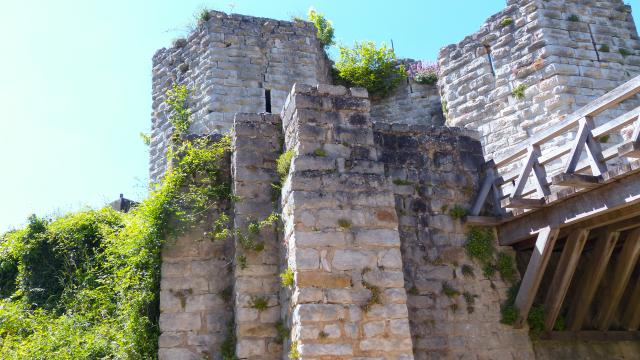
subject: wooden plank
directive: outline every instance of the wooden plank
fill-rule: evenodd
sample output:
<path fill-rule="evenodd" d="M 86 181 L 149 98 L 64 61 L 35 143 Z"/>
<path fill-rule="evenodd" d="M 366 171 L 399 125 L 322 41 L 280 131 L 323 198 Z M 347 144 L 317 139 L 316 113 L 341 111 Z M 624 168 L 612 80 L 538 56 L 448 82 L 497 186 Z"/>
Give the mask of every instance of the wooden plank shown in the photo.
<path fill-rule="evenodd" d="M 502 219 L 500 217 L 482 216 L 476 216 L 470 215 L 465 217 L 465 224 L 475 226 L 496 226 L 502 223 Z"/>
<path fill-rule="evenodd" d="M 514 325 L 517 328 L 521 328 L 528 316 L 528 314 L 539 288 L 543 276 L 545 271 L 559 232 L 558 228 L 545 227 L 540 231 L 525 273 L 515 300 L 515 306 L 518 311 L 518 317 Z"/>
<path fill-rule="evenodd" d="M 509 198 L 502 201 L 502 207 L 506 208 L 525 209 L 536 209 L 540 208 L 544 206 L 544 199 L 517 198 Z"/>
<path fill-rule="evenodd" d="M 545 316 L 544 321 L 546 331 L 553 330 L 554 325 L 559 314 L 564 300 L 577 266 L 589 232 L 588 230 L 581 229 L 569 235 L 564 247 L 557 267 L 548 290 L 544 306 L 544 312 Z"/>
<path fill-rule="evenodd" d="M 614 271 L 613 280 L 610 286 L 610 290 L 607 294 L 601 307 L 596 320 L 597 328 L 602 331 L 608 330 L 629 280 L 636 263 L 640 254 L 640 228 L 631 231 L 626 238 L 622 249 L 617 259 L 617 263 Z"/>
<path fill-rule="evenodd" d="M 640 182 L 637 176 L 628 176 L 618 178 L 597 188 L 576 196 L 570 197 L 551 205 L 545 207 L 545 211 L 532 211 L 521 216 L 512 218 L 502 224 L 498 228 L 499 241 L 501 245 L 511 245 L 536 235 L 542 228 L 549 226 L 562 228 L 621 209 L 640 203 Z"/>
<path fill-rule="evenodd" d="M 539 197 L 542 197 L 550 195 L 550 191 L 549 184 L 547 180 L 547 175 L 544 166 L 539 163 L 538 160 L 541 153 L 538 145 L 533 146 L 534 150 L 537 154 L 535 161 L 534 161 L 532 170 L 534 175 L 534 186 L 536 190 Z"/>
<path fill-rule="evenodd" d="M 579 125 L 578 130 L 574 139 L 572 142 L 572 147 L 569 156 L 565 162 L 564 171 L 562 172 L 569 174 L 574 173 L 580 160 L 583 150 L 590 132 L 589 124 L 586 118 L 579 119 Z"/>
<path fill-rule="evenodd" d="M 624 328 L 630 331 L 635 331 L 639 329 L 640 325 L 640 279 L 636 279 L 636 283 L 633 291 L 629 300 L 625 311 L 623 317 Z"/>
<path fill-rule="evenodd" d="M 567 319 L 567 329 L 573 331 L 577 331 L 581 329 L 599 285 L 602 279 L 616 244 L 621 232 L 613 231 L 615 232 L 606 232 L 599 235 L 595 240 L 596 244 L 594 249 L 593 254 L 586 271 L 580 280 L 577 290 L 570 307 Z"/>
<path fill-rule="evenodd" d="M 597 176 L 581 174 L 570 174 L 562 173 L 556 175 L 552 177 L 552 184 L 559 186 L 569 186 L 587 188 L 593 188 L 597 187 L 601 184 L 602 180 L 602 176 Z"/>
<path fill-rule="evenodd" d="M 470 212 L 471 215 L 475 216 L 479 215 L 480 212 L 485 204 L 490 191 L 492 190 L 495 179 L 495 169 L 491 160 L 485 164 L 486 170 L 486 174 L 485 178 L 476 198 L 473 206 Z"/>
<path fill-rule="evenodd" d="M 540 339 L 545 340 L 551 340 L 567 342 L 568 341 L 612 341 L 610 342 L 619 341 L 635 341 L 640 340 L 640 332 L 638 331 L 576 331 L 577 332 L 569 331 L 554 331 L 550 332 L 542 332 L 540 335 Z"/>
<path fill-rule="evenodd" d="M 501 167 L 526 153 L 526 148 L 530 145 L 540 145 L 576 126 L 581 118 L 588 116 L 595 116 L 605 110 L 614 107 L 621 102 L 633 96 L 640 91 L 640 76 L 632 79 L 586 105 L 570 115 L 559 123 L 551 127 L 541 131 L 529 139 L 523 147 L 504 155 L 494 159 L 496 166 Z"/>

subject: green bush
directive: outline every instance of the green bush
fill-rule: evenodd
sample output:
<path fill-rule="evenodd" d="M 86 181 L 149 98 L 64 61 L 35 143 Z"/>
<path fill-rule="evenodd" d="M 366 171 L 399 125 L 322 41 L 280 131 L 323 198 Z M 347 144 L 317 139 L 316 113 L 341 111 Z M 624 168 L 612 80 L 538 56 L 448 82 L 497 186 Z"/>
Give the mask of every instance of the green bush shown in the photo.
<path fill-rule="evenodd" d="M 603 52 L 609 52 L 610 50 L 610 49 L 609 45 L 605 44 L 602 44 L 598 49 L 598 51 Z"/>
<path fill-rule="evenodd" d="M 164 241 L 181 233 L 213 215 L 211 210 L 221 203 L 231 200 L 230 187 L 220 170 L 221 163 L 226 160 L 230 143 L 228 136 L 213 145 L 207 139 L 175 142 L 177 157 L 158 186 L 153 189 L 148 197 L 126 214 L 115 211 L 109 207 L 72 213 L 50 221 L 31 216 L 25 228 L 3 234 L 0 238 L 0 278 L 2 289 L 0 304 L 0 359 L 152 359 L 157 357 L 159 303 L 160 251 Z"/>
<path fill-rule="evenodd" d="M 516 276 L 516 272 L 514 263 L 513 258 L 508 254 L 503 252 L 499 252 L 497 256 L 496 265 L 497 269 L 501 276 L 503 280 L 511 283 L 515 280 Z"/>
<path fill-rule="evenodd" d="M 285 287 L 290 287 L 294 285 L 294 274 L 293 270 L 289 267 L 288 268 L 284 270 L 281 274 L 279 274 L 281 281 L 282 286 Z"/>
<path fill-rule="evenodd" d="M 506 27 L 512 24 L 514 21 L 512 17 L 506 16 L 501 20 L 500 25 L 502 27 Z"/>
<path fill-rule="evenodd" d="M 367 41 L 359 43 L 357 41 L 352 48 L 340 46 L 340 57 L 336 64 L 337 75 L 345 84 L 358 86 L 366 88 L 372 97 L 383 97 L 390 93 L 406 76 L 404 65 L 396 65 L 396 57 L 394 51 L 386 46 L 384 43 L 378 49 L 373 42 Z"/>
<path fill-rule="evenodd" d="M 569 21 L 573 22 L 577 22 L 579 21 L 579 17 L 577 15 L 573 14 L 568 17 L 568 18 Z"/>
<path fill-rule="evenodd" d="M 628 50 L 624 48 L 619 48 L 619 53 L 624 57 L 631 55 L 633 55 L 631 54 L 633 53 Z"/>
<path fill-rule="evenodd" d="M 331 21 L 327 20 L 324 16 L 324 14 L 318 13 L 314 8 L 310 8 L 308 12 L 308 17 L 309 21 L 313 23 L 317 29 L 317 33 L 316 35 L 321 44 L 326 47 L 334 45 L 334 29 Z"/>
<path fill-rule="evenodd" d="M 472 258 L 477 260 L 482 264 L 488 264 L 492 262 L 494 253 L 493 240 L 493 233 L 491 229 L 487 228 L 480 228 L 474 227 L 469 232 L 467 241 L 465 247 L 467 254 Z"/>
<path fill-rule="evenodd" d="M 467 209 L 458 204 L 455 204 L 449 211 L 449 215 L 455 219 L 461 219 L 465 217 L 468 213 Z"/>

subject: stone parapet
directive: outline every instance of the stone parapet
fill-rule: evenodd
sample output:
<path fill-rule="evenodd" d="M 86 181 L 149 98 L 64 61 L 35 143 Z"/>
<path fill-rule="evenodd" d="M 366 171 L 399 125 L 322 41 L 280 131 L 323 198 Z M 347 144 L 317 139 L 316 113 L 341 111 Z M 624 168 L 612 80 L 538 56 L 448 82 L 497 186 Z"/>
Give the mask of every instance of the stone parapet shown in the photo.
<path fill-rule="evenodd" d="M 295 152 L 290 171 L 282 191 L 283 214 L 289 266 L 295 274 L 295 284 L 291 301 L 291 327 L 293 346 L 303 359 L 342 359 L 365 358 L 388 359 L 413 359 L 400 250 L 400 242 L 393 198 L 375 147 L 366 90 L 356 88 L 348 89 L 341 86 L 321 85 L 314 87 L 296 84 L 288 98 L 282 115 L 287 149 Z"/>

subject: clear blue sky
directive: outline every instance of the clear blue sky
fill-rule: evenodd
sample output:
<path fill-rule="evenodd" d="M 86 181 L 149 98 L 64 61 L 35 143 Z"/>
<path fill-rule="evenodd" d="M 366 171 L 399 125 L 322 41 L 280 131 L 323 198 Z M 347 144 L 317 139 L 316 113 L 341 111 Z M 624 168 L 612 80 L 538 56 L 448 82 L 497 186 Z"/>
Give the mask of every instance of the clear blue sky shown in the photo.
<path fill-rule="evenodd" d="M 147 171 L 147 150 L 137 134 L 149 130 L 151 103 L 151 57 L 157 49 L 169 45 L 172 39 L 184 35 L 196 12 L 203 7 L 230 12 L 283 19 L 295 16 L 306 17 L 307 8 L 313 6 L 333 21 L 338 41 L 349 44 L 356 40 L 393 41 L 398 57 L 434 60 L 439 48 L 458 41 L 479 28 L 486 18 L 504 7 L 505 0 L 415 0 L 411 1 L 361 0 L 324 1 L 290 0 L 279 1 L 247 0 L 204 1 L 200 0 L 30 0 L 2 0 L 0 7 L 0 32 L 3 36 L 0 55 L 0 200 L 0 231 L 22 225 L 29 214 L 53 215 L 88 206 L 95 207 L 116 199 L 121 191 L 127 198 L 140 199 L 146 195 Z M 640 8 L 640 0 L 628 2 L 636 9 Z"/>

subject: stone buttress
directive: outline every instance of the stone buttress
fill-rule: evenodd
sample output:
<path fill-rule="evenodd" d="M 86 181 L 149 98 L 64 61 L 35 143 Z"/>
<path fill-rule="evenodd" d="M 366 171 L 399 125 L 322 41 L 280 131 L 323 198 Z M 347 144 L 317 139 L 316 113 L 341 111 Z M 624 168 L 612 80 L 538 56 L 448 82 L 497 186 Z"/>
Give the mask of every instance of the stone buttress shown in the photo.
<path fill-rule="evenodd" d="M 413 359 L 397 219 L 392 195 L 375 147 L 366 90 L 354 88 L 348 90 L 342 86 L 319 85 L 315 87 L 295 85 L 285 105 L 282 118 L 287 150 L 295 152 L 290 171 L 282 191 L 284 238 L 288 251 L 288 265 L 295 273 L 295 282 L 290 307 L 292 312 L 290 321 L 292 346 L 304 359 L 351 359 L 356 358 Z"/>

